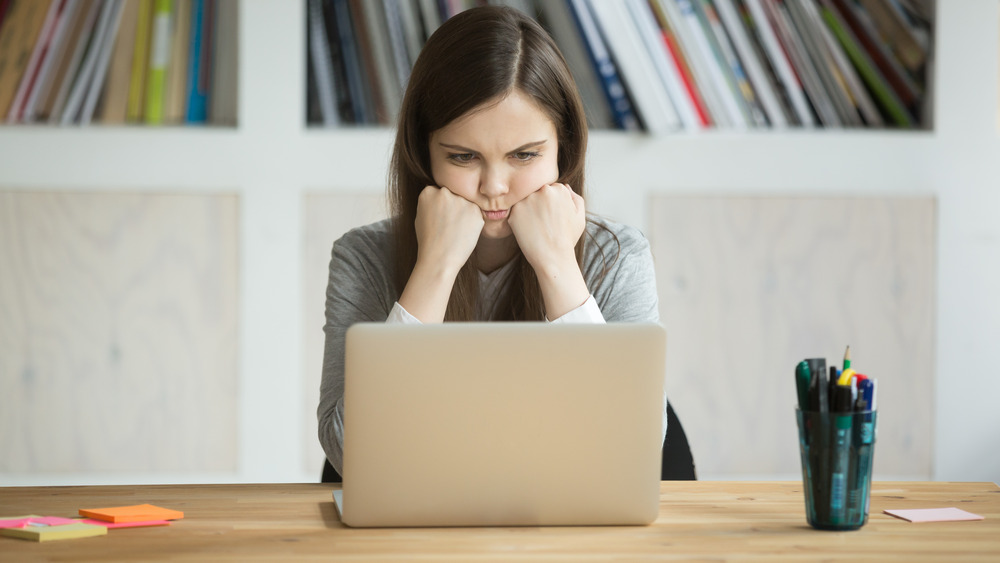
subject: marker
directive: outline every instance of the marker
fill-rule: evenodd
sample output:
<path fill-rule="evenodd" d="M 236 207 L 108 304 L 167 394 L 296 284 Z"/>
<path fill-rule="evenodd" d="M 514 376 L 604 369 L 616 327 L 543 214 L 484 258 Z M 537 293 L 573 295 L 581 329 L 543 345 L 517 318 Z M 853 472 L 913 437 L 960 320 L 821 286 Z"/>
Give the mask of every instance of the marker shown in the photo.
<path fill-rule="evenodd" d="M 832 409 L 835 414 L 834 421 L 835 430 L 831 478 L 830 497 L 831 522 L 835 524 L 844 524 L 848 516 L 847 508 L 848 492 L 848 473 L 850 469 L 850 457 L 851 433 L 853 418 L 850 385 L 838 385 L 834 389 Z"/>
<path fill-rule="evenodd" d="M 804 360 L 797 365 L 795 370 L 796 378 L 796 386 L 800 411 L 805 411 L 809 410 L 809 390 L 811 379 L 811 375 L 808 362 Z"/>

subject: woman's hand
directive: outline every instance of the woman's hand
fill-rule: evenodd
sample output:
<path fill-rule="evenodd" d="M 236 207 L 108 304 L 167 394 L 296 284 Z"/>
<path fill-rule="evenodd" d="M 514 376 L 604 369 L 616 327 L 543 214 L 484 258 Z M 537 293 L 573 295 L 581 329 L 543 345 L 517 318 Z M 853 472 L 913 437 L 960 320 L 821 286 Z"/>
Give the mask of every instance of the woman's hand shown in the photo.
<path fill-rule="evenodd" d="M 485 222 L 478 206 L 455 194 L 445 187 L 427 186 L 419 194 L 415 226 L 418 247 L 416 264 L 398 301 L 404 309 L 423 323 L 442 322 L 457 274 L 475 249 Z"/>
<path fill-rule="evenodd" d="M 572 259 L 575 265 L 575 247 L 584 231 L 586 221 L 584 200 L 568 186 L 564 184 L 555 183 L 546 185 L 513 206 L 509 218 L 509 223 L 523 254 L 536 271 L 548 265 Z"/>
<path fill-rule="evenodd" d="M 480 208 L 475 204 L 455 194 L 445 187 L 427 186 L 419 194 L 415 226 L 418 245 L 418 263 L 423 262 L 437 264 L 456 274 L 470 257 L 476 246 L 485 223 Z"/>
<path fill-rule="evenodd" d="M 556 183 L 546 185 L 511 207 L 509 223 L 522 253 L 535 271 L 542 292 L 547 318 L 553 320 L 578 307 L 586 301 L 590 294 L 576 260 L 575 247 L 586 227 L 585 201 L 567 185 Z"/>

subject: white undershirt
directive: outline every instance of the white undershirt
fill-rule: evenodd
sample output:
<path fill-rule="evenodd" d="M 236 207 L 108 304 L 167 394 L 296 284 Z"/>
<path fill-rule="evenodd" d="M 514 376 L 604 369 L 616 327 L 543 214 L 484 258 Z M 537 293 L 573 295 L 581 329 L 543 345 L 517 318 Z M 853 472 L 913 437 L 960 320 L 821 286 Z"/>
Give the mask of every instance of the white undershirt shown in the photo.
<path fill-rule="evenodd" d="M 479 310 L 477 314 L 477 320 L 488 320 L 488 312 L 491 308 L 509 271 L 513 268 L 514 262 L 513 260 L 489 274 L 479 273 Z M 554 323 L 582 323 L 604 324 L 605 320 L 593 296 L 589 295 L 587 300 L 583 304 L 554 320 L 545 320 Z M 394 305 L 386 321 L 388 323 L 421 324 L 419 320 L 403 308 L 397 301 Z"/>

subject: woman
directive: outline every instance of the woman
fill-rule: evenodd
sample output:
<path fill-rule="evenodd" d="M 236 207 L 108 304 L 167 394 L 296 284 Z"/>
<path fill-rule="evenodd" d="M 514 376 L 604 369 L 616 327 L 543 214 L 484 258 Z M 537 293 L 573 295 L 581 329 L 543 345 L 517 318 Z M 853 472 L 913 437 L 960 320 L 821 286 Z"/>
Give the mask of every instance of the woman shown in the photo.
<path fill-rule="evenodd" d="M 646 239 L 635 229 L 587 216 L 584 203 L 584 161 L 587 139 L 585 114 L 571 74 L 553 41 L 536 22 L 511 8 L 486 7 L 467 10 L 446 21 L 427 42 L 415 64 L 402 103 L 389 177 L 392 218 L 348 232 L 333 245 L 326 307 L 326 342 L 319 410 L 319 438 L 334 469 L 342 471 L 344 363 L 344 334 L 356 322 L 434 323 L 443 321 L 508 320 L 567 322 L 658 322 L 657 297 L 652 259 Z"/>

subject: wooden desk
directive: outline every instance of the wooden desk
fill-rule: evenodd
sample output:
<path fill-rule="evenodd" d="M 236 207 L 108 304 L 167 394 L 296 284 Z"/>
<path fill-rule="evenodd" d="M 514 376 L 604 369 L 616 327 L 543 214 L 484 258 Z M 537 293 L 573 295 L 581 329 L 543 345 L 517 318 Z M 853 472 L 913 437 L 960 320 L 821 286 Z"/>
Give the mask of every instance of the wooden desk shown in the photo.
<path fill-rule="evenodd" d="M 331 497 L 332 485 L 312 484 L 44 487 L 0 488 L 0 516 L 30 513 L 55 516 L 74 516 L 77 509 L 149 503 L 185 511 L 185 518 L 168 527 L 109 530 L 107 536 L 42 543 L 0 537 L 0 561 L 60 561 L 83 560 L 122 561 L 167 560 L 196 561 L 256 561 L 318 558 L 344 560 L 510 561 L 515 560 L 580 561 L 685 560 L 696 559 L 757 561 L 882 559 L 897 555 L 908 561 L 1000 561 L 1000 488 L 994 483 L 882 482 L 874 484 L 869 523 L 858 532 L 829 532 L 812 530 L 806 523 L 800 482 L 664 482 L 661 486 L 661 516 L 649 527 L 397 529 L 348 529 L 339 522 Z M 984 521 L 913 524 L 880 513 L 885 508 L 916 508 L 956 506 L 986 517 Z"/>

